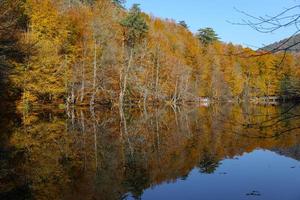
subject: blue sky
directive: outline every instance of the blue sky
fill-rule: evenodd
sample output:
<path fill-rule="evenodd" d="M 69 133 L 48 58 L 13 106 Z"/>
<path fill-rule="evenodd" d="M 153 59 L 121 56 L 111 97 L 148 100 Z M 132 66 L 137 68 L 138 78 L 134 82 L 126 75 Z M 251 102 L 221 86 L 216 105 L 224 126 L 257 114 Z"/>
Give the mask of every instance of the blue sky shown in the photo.
<path fill-rule="evenodd" d="M 287 37 L 296 31 L 292 28 L 286 29 L 270 34 L 265 34 L 259 33 L 247 26 L 238 26 L 230 24 L 228 21 L 233 22 L 238 22 L 246 18 L 241 13 L 237 12 L 234 8 L 244 11 L 255 16 L 276 15 L 285 8 L 292 6 L 299 2 L 299 0 L 175 0 L 127 0 L 126 7 L 129 8 L 134 3 L 138 3 L 143 11 L 158 17 L 173 19 L 177 21 L 184 20 L 189 26 L 191 31 L 194 32 L 200 28 L 205 27 L 213 27 L 221 39 L 226 42 L 232 42 L 236 44 L 240 44 L 254 48 L 263 46 L 265 44 L 269 44 Z"/>

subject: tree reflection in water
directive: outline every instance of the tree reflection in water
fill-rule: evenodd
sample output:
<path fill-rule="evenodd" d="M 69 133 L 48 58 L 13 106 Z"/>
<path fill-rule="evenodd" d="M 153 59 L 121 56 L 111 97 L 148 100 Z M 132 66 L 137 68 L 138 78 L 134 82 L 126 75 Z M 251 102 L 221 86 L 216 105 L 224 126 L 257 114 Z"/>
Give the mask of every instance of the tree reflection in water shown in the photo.
<path fill-rule="evenodd" d="M 164 108 L 148 108 L 147 112 L 134 109 L 127 109 L 124 113 L 124 119 L 120 119 L 118 111 L 100 109 L 93 112 L 89 110 L 71 110 L 66 114 L 61 111 L 52 111 L 46 110 L 33 112 L 24 116 L 12 116 L 10 121 L 1 123 L 2 138 L 1 151 L 1 184 L 0 198 L 15 199 L 21 196 L 30 199 L 121 199 L 129 195 L 136 199 L 141 197 L 145 189 L 164 183 L 174 182 L 179 179 L 185 180 L 192 169 L 198 168 L 201 173 L 212 174 L 220 166 L 223 159 L 232 158 L 254 150 L 258 148 L 267 149 L 296 158 L 292 152 L 298 152 L 294 149 L 299 146 L 299 135 L 297 129 L 300 125 L 298 115 L 300 107 L 291 105 L 280 106 L 228 105 L 215 105 L 207 108 L 203 107 L 196 108 L 186 107 L 178 109 Z M 6 115 L 3 119 L 9 120 Z"/>
<path fill-rule="evenodd" d="M 199 167 L 201 173 L 210 174 L 214 173 L 217 168 L 219 167 L 220 163 L 219 159 L 218 161 L 212 154 L 211 156 L 209 152 L 204 152 L 199 164 L 198 165 L 197 167 Z"/>

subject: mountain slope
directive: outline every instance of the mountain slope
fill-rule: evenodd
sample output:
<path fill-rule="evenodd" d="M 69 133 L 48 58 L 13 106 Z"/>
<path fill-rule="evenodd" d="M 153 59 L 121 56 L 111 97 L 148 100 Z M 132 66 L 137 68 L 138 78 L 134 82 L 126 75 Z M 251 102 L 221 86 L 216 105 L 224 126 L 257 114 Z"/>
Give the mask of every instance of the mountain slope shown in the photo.
<path fill-rule="evenodd" d="M 293 37 L 284 39 L 278 42 L 276 42 L 272 44 L 268 45 L 261 49 L 261 50 L 274 51 L 275 49 L 276 53 L 278 50 L 285 50 L 285 49 L 290 52 L 297 53 L 299 53 L 300 51 L 300 34 L 298 34 L 294 36 Z"/>

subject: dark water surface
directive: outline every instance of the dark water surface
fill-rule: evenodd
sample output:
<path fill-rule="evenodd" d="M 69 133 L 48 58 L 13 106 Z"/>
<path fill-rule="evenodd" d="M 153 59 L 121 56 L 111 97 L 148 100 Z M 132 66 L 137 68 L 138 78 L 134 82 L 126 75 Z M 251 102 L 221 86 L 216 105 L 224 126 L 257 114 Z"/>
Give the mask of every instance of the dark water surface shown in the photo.
<path fill-rule="evenodd" d="M 152 108 L 145 110 L 127 109 L 123 118 L 117 111 L 97 109 L 93 113 L 89 110 L 70 110 L 66 112 L 53 109 L 41 110 L 25 114 L 7 111 L 0 113 L 0 199 L 68 199 L 109 200 L 128 199 L 163 200 L 167 199 L 220 200 L 300 200 L 300 107 L 292 104 L 277 106 L 233 105 L 227 104 L 206 107 Z"/>

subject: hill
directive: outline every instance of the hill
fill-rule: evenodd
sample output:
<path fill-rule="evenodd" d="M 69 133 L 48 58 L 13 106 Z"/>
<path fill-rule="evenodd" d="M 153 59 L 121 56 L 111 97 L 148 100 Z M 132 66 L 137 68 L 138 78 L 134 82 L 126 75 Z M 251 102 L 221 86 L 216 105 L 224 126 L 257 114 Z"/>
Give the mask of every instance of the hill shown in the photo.
<path fill-rule="evenodd" d="M 272 51 L 275 50 L 275 51 L 279 50 L 283 50 L 287 49 L 287 51 L 294 53 L 299 53 L 300 51 L 300 34 L 298 34 L 294 36 L 293 37 L 284 39 L 278 42 L 276 42 L 272 44 L 268 45 L 261 49 L 262 50 Z"/>

